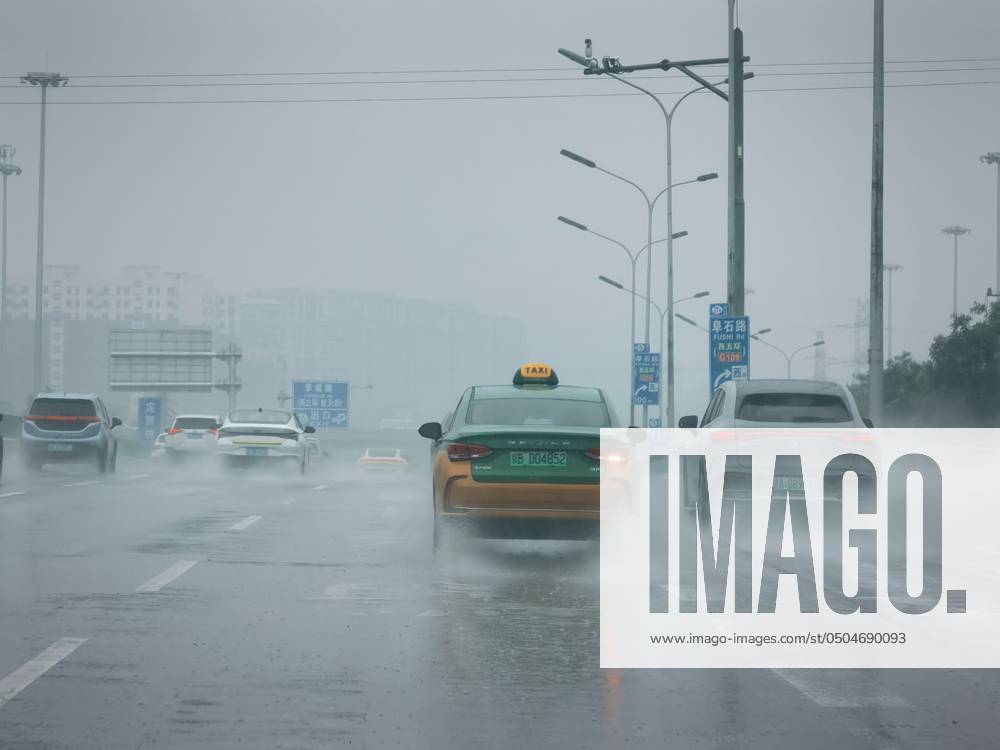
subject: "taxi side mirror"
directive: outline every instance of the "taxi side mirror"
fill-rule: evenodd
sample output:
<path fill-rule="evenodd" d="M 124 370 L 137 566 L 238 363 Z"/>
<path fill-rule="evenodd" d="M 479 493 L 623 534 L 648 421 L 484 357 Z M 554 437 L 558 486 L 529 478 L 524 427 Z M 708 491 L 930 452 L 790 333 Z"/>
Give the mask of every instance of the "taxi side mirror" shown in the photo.
<path fill-rule="evenodd" d="M 308 425 L 304 427 L 304 433 L 308 434 L 312 434 L 316 432 L 316 431 L 315 427 L 311 425 Z"/>
<path fill-rule="evenodd" d="M 111 427 L 114 428 L 122 425 L 122 421 L 121 419 L 117 417 L 113 417 L 111 421 Z"/>
<path fill-rule="evenodd" d="M 437 422 L 429 422 L 421 425 L 418 429 L 418 433 L 424 437 L 433 440 L 439 440 L 442 436 L 443 433 L 441 424 Z"/>
<path fill-rule="evenodd" d="M 862 417 L 862 422 L 869 428 L 874 428 L 874 424 L 873 420 L 867 417 Z"/>
<path fill-rule="evenodd" d="M 680 418 L 678 422 L 678 427 L 682 429 L 696 429 L 698 426 L 698 417 L 694 415 L 688 415 Z"/>

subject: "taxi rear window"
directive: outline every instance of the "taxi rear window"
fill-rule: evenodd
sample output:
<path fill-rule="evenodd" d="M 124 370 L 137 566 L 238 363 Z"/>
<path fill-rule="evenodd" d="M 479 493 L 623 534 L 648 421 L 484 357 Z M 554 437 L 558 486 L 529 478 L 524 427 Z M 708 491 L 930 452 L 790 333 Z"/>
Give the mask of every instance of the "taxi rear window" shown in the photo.
<path fill-rule="evenodd" d="M 471 399 L 466 419 L 466 424 L 477 425 L 527 426 L 559 426 L 600 428 L 611 426 L 607 409 L 602 401 L 588 401 L 576 399 L 544 398 L 528 398 L 513 396 L 503 398 Z"/>

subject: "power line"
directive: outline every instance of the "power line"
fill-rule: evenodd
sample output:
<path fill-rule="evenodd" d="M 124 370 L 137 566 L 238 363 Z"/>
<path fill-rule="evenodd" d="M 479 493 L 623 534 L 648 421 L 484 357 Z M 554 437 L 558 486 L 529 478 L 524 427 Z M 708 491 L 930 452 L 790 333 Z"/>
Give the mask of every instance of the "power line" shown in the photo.
<path fill-rule="evenodd" d="M 518 67 L 514 68 L 462 68 L 314 71 L 260 71 L 256 72 L 182 73 L 70 74 L 75 79 L 193 78 L 214 77 L 218 78 L 235 77 L 273 77 L 363 75 L 416 75 L 441 74 L 521 73 L 566 72 L 577 69 L 565 67 Z M 871 61 L 802 61 L 796 62 L 753 63 L 755 68 L 774 67 L 871 66 Z M 948 58 L 886 61 L 886 65 L 913 64 L 978 63 L 1000 63 L 1000 57 L 979 58 Z M 0 75 L 0 79 L 17 80 L 24 74 Z"/>
<path fill-rule="evenodd" d="M 596 80 L 607 80 L 597 77 L 554 77 L 418 79 L 400 80 L 360 80 L 274 81 L 255 82 L 241 81 L 165 83 L 103 83 L 74 85 L 73 89 L 130 88 L 179 88 L 234 87 L 298 86 L 381 85 L 411 85 L 503 83 L 570 82 L 590 82 Z M 887 72 L 893 74 L 910 74 L 1000 71 L 1000 66 L 984 66 L 980 67 L 946 68 L 914 68 Z M 822 71 L 816 72 L 796 71 L 792 72 L 756 73 L 756 78 L 799 76 L 812 77 L 842 75 L 852 76 L 869 75 L 868 71 Z M 681 75 L 654 76 L 640 75 L 632 76 L 629 80 L 685 78 Z M 0 84 L 0 89 L 23 89 L 21 84 Z"/>
<path fill-rule="evenodd" d="M 619 93 L 535 94 L 430 96 L 408 97 L 311 98 L 259 99 L 115 100 L 70 101 L 61 100 L 49 101 L 48 105 L 56 106 L 69 105 L 173 105 L 270 104 L 346 103 L 438 102 L 449 101 L 524 100 L 562 99 L 643 96 L 638 93 L 625 92 Z M 747 89 L 747 93 L 804 92 L 860 90 L 870 91 L 870 85 L 841 85 L 843 86 L 757 88 Z M 962 81 L 886 84 L 886 88 L 911 88 L 992 85 L 1000 84 L 1000 80 Z M 37 101 L 0 101 L 0 105 L 37 105 Z M 687 91 L 655 92 L 662 96 L 681 95 Z"/>

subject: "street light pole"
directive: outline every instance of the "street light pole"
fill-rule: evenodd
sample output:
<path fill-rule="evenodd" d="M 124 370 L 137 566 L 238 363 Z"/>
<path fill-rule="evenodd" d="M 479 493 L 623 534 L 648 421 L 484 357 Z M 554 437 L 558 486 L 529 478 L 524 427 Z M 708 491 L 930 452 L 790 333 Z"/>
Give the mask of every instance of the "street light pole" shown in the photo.
<path fill-rule="evenodd" d="M 56 73 L 29 73 L 19 79 L 24 83 L 41 87 L 40 135 L 39 179 L 37 235 L 35 306 L 33 392 L 38 393 L 42 387 L 43 293 L 44 258 L 44 196 L 46 113 L 47 87 L 65 86 L 69 79 Z"/>
<path fill-rule="evenodd" d="M 635 292 L 634 285 L 631 290 L 627 289 L 620 283 L 603 275 L 599 275 L 599 280 L 621 290 L 630 292 L 633 296 L 638 296 L 643 299 L 655 309 L 659 318 L 660 348 L 659 350 L 662 354 L 664 343 L 665 317 L 670 311 L 670 307 L 665 307 L 661 308 L 655 301 Z M 675 305 L 685 301 L 702 298 L 710 295 L 710 291 L 701 291 L 692 295 L 673 301 Z M 669 426 L 664 413 L 664 401 L 661 396 L 659 400 L 659 411 L 660 427 Z"/>
<path fill-rule="evenodd" d="M 652 198 L 640 185 L 618 174 L 599 166 L 592 160 L 563 148 L 560 154 L 589 168 L 596 169 L 635 188 L 642 196 L 647 206 L 647 247 L 653 244 L 652 235 L 653 218 L 655 206 L 660 197 L 666 195 L 668 220 L 667 245 L 667 262 L 668 308 L 672 309 L 673 287 L 673 239 L 686 236 L 687 232 L 673 233 L 672 228 L 672 192 L 674 188 L 687 184 L 710 181 L 719 178 L 716 172 L 702 174 L 695 178 L 675 183 L 671 183 L 672 175 L 670 137 L 672 117 L 680 103 L 688 96 L 704 87 L 690 91 L 679 99 L 669 111 L 655 95 L 645 89 L 617 76 L 609 74 L 613 78 L 641 91 L 654 99 L 664 114 L 666 123 L 668 163 L 668 185 Z M 667 352 L 660 352 L 667 360 L 667 374 L 668 414 L 672 416 L 674 395 L 673 380 L 673 322 L 672 317 L 668 322 Z M 651 309 L 650 305 L 652 270 L 651 251 L 647 257 L 646 282 L 646 298 L 644 344 L 650 344 L 650 331 Z M 648 426 L 648 406 L 644 405 L 642 416 L 643 426 Z"/>
<path fill-rule="evenodd" d="M 635 424 L 635 411 L 632 392 L 632 368 L 636 327 L 635 303 L 636 299 L 636 269 L 637 263 L 643 252 L 647 251 L 651 245 L 648 244 L 634 254 L 625 244 L 613 238 L 593 230 L 581 223 L 560 215 L 557 220 L 569 226 L 596 236 L 616 245 L 625 252 L 630 262 L 631 274 L 631 321 L 628 357 L 628 365 L 626 370 L 627 382 L 626 392 L 629 406 L 630 425 Z M 653 245 L 666 241 L 666 237 L 652 241 Z"/>
<path fill-rule="evenodd" d="M 1000 152 L 990 152 L 980 157 L 981 162 L 987 164 L 995 164 L 997 167 L 997 211 L 996 215 L 997 229 L 997 236 L 996 240 L 997 244 L 996 252 L 997 256 L 996 265 L 996 286 L 993 288 L 1000 292 Z"/>
<path fill-rule="evenodd" d="M 825 344 L 825 340 L 819 339 L 809 344 L 800 347 L 789 354 L 779 347 L 760 338 L 762 334 L 768 333 L 772 330 L 768 328 L 751 335 L 751 338 L 779 352 L 786 360 L 786 375 L 787 379 L 791 379 L 791 367 L 793 359 L 797 354 L 810 348 L 822 346 Z"/>
<path fill-rule="evenodd" d="M 969 228 L 963 226 L 953 225 L 942 229 L 942 232 L 953 236 L 953 317 L 957 317 L 958 299 L 958 238 L 970 232 Z"/>
<path fill-rule="evenodd" d="M 885 273 L 886 309 L 886 361 L 890 361 L 893 355 L 892 338 L 893 325 L 892 318 L 893 313 L 892 302 L 892 280 L 893 274 L 903 268 L 901 265 L 892 263 L 882 265 Z"/>
<path fill-rule="evenodd" d="M 7 262 L 8 258 L 7 249 L 8 224 L 7 201 L 7 183 L 9 174 L 20 175 L 22 170 L 15 165 L 13 161 L 16 150 L 12 145 L 0 145 L 0 174 L 2 174 L 2 251 L 0 251 L 0 403 L 6 399 L 8 331 L 7 287 L 8 283 Z"/>

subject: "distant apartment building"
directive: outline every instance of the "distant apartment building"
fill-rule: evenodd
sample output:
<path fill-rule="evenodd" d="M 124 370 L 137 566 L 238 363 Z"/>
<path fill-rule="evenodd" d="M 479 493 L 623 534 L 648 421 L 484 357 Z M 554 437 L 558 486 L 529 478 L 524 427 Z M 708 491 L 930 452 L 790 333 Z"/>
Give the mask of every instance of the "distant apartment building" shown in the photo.
<path fill-rule="evenodd" d="M 246 296 L 240 304 L 240 340 L 244 354 L 241 370 L 245 398 L 270 404 L 280 390 L 287 390 L 294 379 L 345 380 L 351 383 L 355 423 L 370 426 L 385 418 L 429 419 L 443 416 L 470 383 L 506 382 L 527 351 L 525 323 L 509 317 L 484 314 L 469 304 L 403 299 L 381 293 L 310 289 L 277 289 L 256 291 Z"/>
<path fill-rule="evenodd" d="M 370 426 L 388 418 L 428 419 L 445 415 L 468 384 L 506 381 L 527 352 L 525 324 L 518 319 L 482 313 L 472 305 L 442 301 L 408 300 L 381 293 L 323 289 L 263 289 L 241 296 L 220 294 L 207 276 L 167 271 L 155 266 L 125 266 L 116 273 L 102 273 L 72 265 L 47 266 L 43 290 L 44 315 L 43 368 L 47 388 L 106 392 L 109 332 L 114 328 L 212 328 L 217 348 L 236 342 L 244 351 L 238 371 L 243 385 L 241 403 L 274 406 L 280 391 L 289 391 L 293 380 L 350 380 L 353 425 Z M 12 280 L 8 287 L 12 360 L 2 368 L 5 387 L 0 388 L 0 401 L 17 402 L 28 397 L 31 381 L 34 304 L 33 285 Z"/>
<path fill-rule="evenodd" d="M 43 314 L 47 317 L 66 321 L 87 320 L 112 321 L 123 325 L 151 323 L 156 324 L 219 328 L 231 334 L 235 328 L 236 300 L 232 297 L 220 296 L 215 292 L 210 278 L 197 274 L 166 271 L 156 266 L 135 265 L 122 267 L 117 273 L 105 273 L 75 265 L 46 265 L 43 286 Z M 8 308 L 11 319 L 33 319 L 35 307 L 34 284 L 21 281 L 8 284 Z"/>
<path fill-rule="evenodd" d="M 238 297 L 218 294 L 208 276 L 168 271 L 156 266 L 134 265 L 121 267 L 117 272 L 105 272 L 77 265 L 47 265 L 43 283 L 43 385 L 54 390 L 91 390 L 103 392 L 107 387 L 108 334 L 112 328 L 145 327 L 168 328 L 211 328 L 221 339 L 234 340 L 237 334 Z M 35 304 L 34 283 L 12 279 L 7 287 L 10 345 L 7 350 L 14 353 L 0 370 L 4 381 L 0 399 L 15 407 L 30 392 Z"/>

